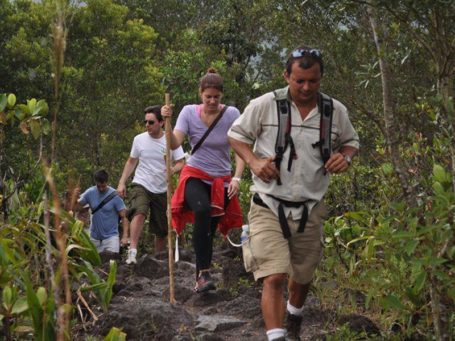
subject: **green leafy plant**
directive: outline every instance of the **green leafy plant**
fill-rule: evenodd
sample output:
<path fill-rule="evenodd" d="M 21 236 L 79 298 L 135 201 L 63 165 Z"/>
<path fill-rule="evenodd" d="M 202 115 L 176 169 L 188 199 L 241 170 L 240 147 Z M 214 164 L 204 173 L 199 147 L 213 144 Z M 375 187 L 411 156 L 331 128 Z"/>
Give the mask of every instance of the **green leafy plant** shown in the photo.
<path fill-rule="evenodd" d="M 0 226 L 0 290 L 2 294 L 0 304 L 0 321 L 3 326 L 2 330 L 11 340 L 25 334 L 32 334 L 36 340 L 53 340 L 59 327 L 56 318 L 57 309 L 71 310 L 72 306 L 66 303 L 60 304 L 58 309 L 55 298 L 59 295 L 55 290 L 54 281 L 58 281 L 62 276 L 59 267 L 50 272 L 49 264 L 53 264 L 51 259 L 59 259 L 60 252 L 52 242 L 48 244 L 42 215 L 46 212 L 43 201 L 39 199 L 43 193 L 42 188 L 38 193 L 38 199 L 30 199 L 27 192 L 20 190 L 16 193 L 15 202 L 8 222 Z M 98 275 L 93 266 L 99 266 L 101 262 L 98 252 L 83 228 L 82 223 L 63 210 L 59 210 L 59 217 L 66 234 L 66 244 L 65 250 L 72 287 L 85 286 L 85 290 L 93 291 L 97 295 L 101 305 L 106 311 L 112 296 L 112 288 L 115 282 L 116 268 L 116 263 L 111 264 L 111 271 L 105 280 Z M 56 217 L 57 212 L 54 206 L 49 212 Z"/>
<path fill-rule="evenodd" d="M 24 321 L 22 317 L 27 312 L 28 308 L 27 300 L 22 296 L 16 286 L 12 286 L 12 287 L 7 284 L 3 287 L 1 303 L 0 310 L 0 321 L 2 321 L 4 331 L 7 339 L 10 338 L 13 333 L 19 333 L 29 332 L 33 329 L 23 323 Z"/>
<path fill-rule="evenodd" d="M 420 196 L 420 206 L 412 207 L 400 202 L 394 203 L 369 212 L 350 212 L 330 220 L 326 225 L 326 241 L 331 261 L 325 265 L 339 269 L 336 262 L 337 257 L 344 266 L 346 283 L 366 293 L 366 307 L 376 307 L 390 313 L 390 324 L 399 323 L 403 334 L 410 335 L 414 330 L 445 329 L 438 325 L 454 319 L 454 313 L 449 307 L 455 304 L 454 288 L 455 284 L 455 250 L 453 237 L 454 233 L 455 197 L 451 184 L 453 179 L 440 165 L 435 164 L 431 177 L 433 193 Z"/>
<path fill-rule="evenodd" d="M 27 101 L 26 104 L 16 104 L 16 96 L 13 94 L 4 94 L 0 94 L 0 124 L 18 124 L 22 132 L 27 135 L 31 133 L 34 139 L 36 139 L 42 134 L 47 135 L 50 131 L 50 126 L 49 121 L 44 117 L 48 114 L 49 108 L 45 100 L 37 100 L 33 98 Z"/>
<path fill-rule="evenodd" d="M 84 265 L 81 266 L 80 270 L 82 271 L 81 274 L 85 274 L 89 278 L 91 285 L 83 286 L 80 290 L 84 292 L 89 291 L 94 291 L 97 295 L 97 297 L 101 306 L 105 312 L 107 312 L 110 301 L 112 297 L 112 289 L 115 282 L 116 275 L 117 271 L 117 263 L 111 259 L 110 263 L 110 267 L 107 279 L 103 280 L 99 274 L 95 271 L 92 265 L 88 262 L 84 260 Z"/>
<path fill-rule="evenodd" d="M 40 341 L 55 340 L 55 325 L 54 316 L 56 307 L 52 295 L 48 295 L 47 290 L 43 287 L 39 287 L 35 292 L 32 283 L 27 273 L 24 273 L 23 277 L 27 297 L 27 301 L 29 308 L 29 313 L 32 321 L 33 331 L 36 340 Z"/>
<path fill-rule="evenodd" d="M 119 329 L 115 327 L 113 327 L 109 332 L 107 336 L 102 340 L 105 341 L 122 341 L 126 340 L 126 333 L 123 332 Z"/>

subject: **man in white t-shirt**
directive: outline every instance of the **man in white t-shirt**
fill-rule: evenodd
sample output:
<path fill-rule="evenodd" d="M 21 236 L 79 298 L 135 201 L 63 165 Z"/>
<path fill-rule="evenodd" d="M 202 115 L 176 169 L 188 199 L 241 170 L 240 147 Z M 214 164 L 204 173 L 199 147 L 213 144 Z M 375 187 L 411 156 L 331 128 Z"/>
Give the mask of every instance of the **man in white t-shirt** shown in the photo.
<path fill-rule="evenodd" d="M 167 205 L 167 190 L 165 157 L 166 153 L 166 141 L 163 129 L 164 122 L 160 112 L 161 106 L 151 106 L 144 109 L 145 116 L 144 123 L 147 131 L 135 136 L 130 155 L 125 165 L 117 190 L 120 196 L 124 197 L 126 193 L 126 182 L 135 169 L 132 187 L 128 195 L 129 200 L 128 217 L 131 222 L 130 227 L 130 248 L 128 252 L 127 264 L 136 263 L 137 245 L 144 226 L 145 219 L 151 209 L 149 222 L 151 230 L 155 233 L 155 254 L 165 249 L 167 230 L 167 219 L 166 215 Z M 172 160 L 176 162 L 171 168 L 171 174 L 179 172 L 184 164 L 184 150 L 180 147 L 171 152 Z"/>

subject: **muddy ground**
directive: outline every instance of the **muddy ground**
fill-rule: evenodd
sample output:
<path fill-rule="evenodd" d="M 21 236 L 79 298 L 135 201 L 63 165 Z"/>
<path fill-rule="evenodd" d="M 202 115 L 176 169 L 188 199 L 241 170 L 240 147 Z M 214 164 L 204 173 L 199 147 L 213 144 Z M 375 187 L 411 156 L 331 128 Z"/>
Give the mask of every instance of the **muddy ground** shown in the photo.
<path fill-rule="evenodd" d="M 180 260 L 174 266 L 174 288 L 175 304 L 169 304 L 169 277 L 167 251 L 154 257 L 146 254 L 139 257 L 137 265 L 125 265 L 123 259 L 118 261 L 117 281 L 114 287 L 114 293 L 108 310 L 105 314 L 94 299 L 87 297 L 87 306 L 79 300 L 79 323 L 74 327 L 73 340 L 103 339 L 112 327 L 117 327 L 127 334 L 127 340 L 136 341 L 160 340 L 171 341 L 187 341 L 198 340 L 205 341 L 232 340 L 241 341 L 266 340 L 260 307 L 261 284 L 254 281 L 252 275 L 244 271 L 240 249 L 231 247 L 227 244 L 216 249 L 214 255 L 212 275 L 217 283 L 217 291 L 200 294 L 194 293 L 195 275 L 194 255 L 190 249 L 181 249 Z M 365 330 L 371 334 L 379 334 L 377 326 L 366 317 L 358 315 L 339 316 L 333 311 L 323 310 L 318 298 L 310 294 L 306 303 L 301 334 L 302 340 L 324 340 L 339 326 L 346 323 L 355 331 Z M 107 261 L 103 269 L 108 269 Z M 92 313 L 87 310 L 88 305 Z"/>

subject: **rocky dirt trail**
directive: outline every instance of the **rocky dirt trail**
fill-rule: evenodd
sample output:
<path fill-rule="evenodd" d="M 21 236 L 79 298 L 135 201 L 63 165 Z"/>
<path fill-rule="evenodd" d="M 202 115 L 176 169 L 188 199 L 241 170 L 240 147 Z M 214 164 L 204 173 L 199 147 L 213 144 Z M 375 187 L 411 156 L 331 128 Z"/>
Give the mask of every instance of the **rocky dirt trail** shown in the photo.
<path fill-rule="evenodd" d="M 261 287 L 259 283 L 255 283 L 251 274 L 244 272 L 240 249 L 225 247 L 214 251 L 212 277 L 217 281 L 217 291 L 200 294 L 193 293 L 195 277 L 194 256 L 191 251 L 181 249 L 180 260 L 174 266 L 174 290 L 176 303 L 172 306 L 169 302 L 169 281 L 167 253 L 160 254 L 156 258 L 146 254 L 139 258 L 137 265 L 129 265 L 119 262 L 116 284 L 108 312 L 105 313 L 91 301 L 92 309 L 98 317 L 97 321 L 90 320 L 75 327 L 74 340 L 86 340 L 89 336 L 102 339 L 113 326 L 122 329 L 127 335 L 127 340 L 136 341 L 160 340 L 167 341 L 190 341 L 194 340 L 207 341 L 229 340 L 244 341 L 266 340 L 260 307 Z M 344 318 L 354 329 L 377 328 L 372 322 L 361 316 L 351 316 L 335 318 L 334 313 L 321 310 L 319 299 L 310 295 L 305 306 L 301 336 L 302 340 L 324 340 L 330 326 Z"/>

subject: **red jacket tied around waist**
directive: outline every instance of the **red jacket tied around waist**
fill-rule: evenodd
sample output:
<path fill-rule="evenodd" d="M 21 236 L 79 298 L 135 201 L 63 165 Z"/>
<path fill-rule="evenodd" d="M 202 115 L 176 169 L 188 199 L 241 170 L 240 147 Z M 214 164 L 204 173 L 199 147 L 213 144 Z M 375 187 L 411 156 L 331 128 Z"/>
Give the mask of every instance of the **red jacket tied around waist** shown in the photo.
<path fill-rule="evenodd" d="M 226 236 L 228 231 L 233 228 L 240 228 L 243 223 L 243 217 L 239 201 L 237 196 L 233 197 L 228 204 L 225 211 L 225 199 L 224 190 L 225 192 L 224 182 L 229 183 L 231 180 L 231 176 L 213 177 L 203 171 L 193 167 L 185 165 L 181 172 L 178 185 L 171 201 L 172 225 L 176 232 L 180 235 L 187 223 L 194 223 L 194 215 L 192 211 L 185 207 L 184 196 L 186 181 L 190 178 L 199 178 L 197 179 L 212 181 L 211 192 L 211 213 L 212 217 L 218 216 L 222 216 L 218 225 L 219 232 Z"/>

